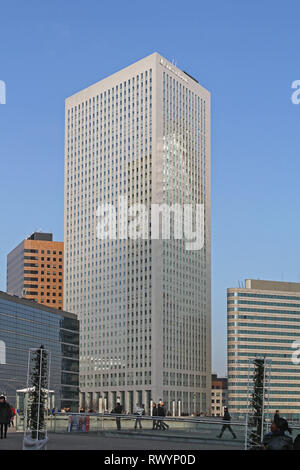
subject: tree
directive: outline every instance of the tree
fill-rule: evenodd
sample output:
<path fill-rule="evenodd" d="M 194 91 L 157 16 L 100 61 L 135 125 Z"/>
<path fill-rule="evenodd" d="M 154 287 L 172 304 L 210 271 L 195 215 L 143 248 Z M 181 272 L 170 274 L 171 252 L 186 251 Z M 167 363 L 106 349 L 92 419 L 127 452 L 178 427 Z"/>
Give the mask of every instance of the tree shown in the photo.
<path fill-rule="evenodd" d="M 256 448 L 260 447 L 261 443 L 261 435 L 263 423 L 262 421 L 263 417 L 264 395 L 264 383 L 265 363 L 265 359 L 254 359 L 254 372 L 253 376 L 254 384 L 253 390 L 251 398 L 251 404 L 253 411 L 253 424 L 254 428 L 251 433 L 250 437 L 252 448 Z"/>
<path fill-rule="evenodd" d="M 30 385 L 28 401 L 28 423 L 31 430 L 33 439 L 44 439 L 45 435 L 45 408 L 47 397 L 47 386 L 48 354 L 43 345 L 33 353 L 32 360 L 32 369 L 30 379 Z"/>

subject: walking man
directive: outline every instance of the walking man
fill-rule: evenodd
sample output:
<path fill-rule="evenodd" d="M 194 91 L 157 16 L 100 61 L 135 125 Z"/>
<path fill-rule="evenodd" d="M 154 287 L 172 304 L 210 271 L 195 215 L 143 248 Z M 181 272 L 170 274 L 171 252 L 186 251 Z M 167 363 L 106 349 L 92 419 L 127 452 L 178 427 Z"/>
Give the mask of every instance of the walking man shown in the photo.
<path fill-rule="evenodd" d="M 158 410 L 155 402 L 154 404 L 153 402 L 152 407 L 152 416 L 154 417 L 158 415 Z M 158 421 L 154 419 L 153 422 L 153 426 L 152 428 L 153 430 L 158 429 Z"/>
<path fill-rule="evenodd" d="M 12 412 L 11 408 L 9 404 L 6 400 L 4 395 L 0 395 L 0 419 L 1 435 L 1 439 L 3 439 L 3 430 L 4 432 L 4 438 L 7 438 L 7 430 L 11 420 L 12 416 Z"/>
<path fill-rule="evenodd" d="M 224 424 L 222 427 L 222 429 L 220 435 L 216 436 L 219 438 L 222 438 L 222 436 L 225 430 L 228 429 L 231 433 L 232 434 L 234 439 L 236 439 L 236 436 L 230 425 L 231 417 L 230 415 L 227 407 L 225 407 L 224 410 L 224 415 L 223 420 L 227 422 L 227 424 Z"/>
<path fill-rule="evenodd" d="M 122 414 L 123 410 L 123 409 L 122 405 L 118 402 L 117 402 L 116 406 L 113 412 L 118 415 L 119 415 Z M 118 416 L 116 418 L 117 429 L 120 430 L 121 430 L 121 418 Z"/>
<path fill-rule="evenodd" d="M 160 402 L 159 406 L 158 404 L 158 416 L 163 417 L 167 416 L 166 415 L 166 409 L 163 402 Z M 158 423 L 158 428 L 162 430 L 165 430 L 169 428 L 169 425 L 167 424 L 161 419 Z"/>
<path fill-rule="evenodd" d="M 138 404 L 136 406 L 136 414 L 138 417 L 136 418 L 135 425 L 135 430 L 137 429 L 137 425 L 139 425 L 139 428 L 142 429 L 142 423 L 141 425 L 142 420 L 142 416 L 144 411 L 143 407 Z"/>

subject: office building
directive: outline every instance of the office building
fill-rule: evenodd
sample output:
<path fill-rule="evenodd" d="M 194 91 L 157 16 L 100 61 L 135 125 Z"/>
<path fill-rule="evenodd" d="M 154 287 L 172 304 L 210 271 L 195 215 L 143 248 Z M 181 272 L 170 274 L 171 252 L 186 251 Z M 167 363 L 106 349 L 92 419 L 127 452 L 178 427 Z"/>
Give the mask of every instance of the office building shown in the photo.
<path fill-rule="evenodd" d="M 54 393 L 54 405 L 56 409 L 69 408 L 73 411 L 78 411 L 79 405 L 79 323 L 75 315 L 39 304 L 32 301 L 13 296 L 0 291 L 0 393 L 5 395 L 9 404 L 16 406 L 16 392 L 25 388 L 27 383 L 27 373 L 29 348 L 38 348 L 42 346 L 51 353 L 50 370 L 50 388 Z"/>
<path fill-rule="evenodd" d="M 248 361 L 258 357 L 270 359 L 271 365 L 270 374 L 267 374 L 267 386 L 270 380 L 268 399 L 270 415 L 273 415 L 278 408 L 284 417 L 294 417 L 299 419 L 300 411 L 300 371 L 295 354 L 300 348 L 300 283 L 270 281 L 247 279 L 243 288 L 231 288 L 227 290 L 228 334 L 228 398 L 231 414 L 242 416 L 246 412 L 247 402 L 248 376 Z M 251 365 L 250 374 L 250 384 L 253 370 Z M 251 396 L 251 386 L 249 394 Z"/>
<path fill-rule="evenodd" d="M 215 374 L 212 374 L 212 380 L 211 403 L 211 416 L 216 417 L 224 416 L 224 408 L 228 403 L 228 379 L 219 377 Z"/>
<path fill-rule="evenodd" d="M 63 287 L 64 243 L 53 241 L 53 235 L 50 233 L 35 232 L 24 240 L 14 249 L 7 255 L 7 293 L 32 300 L 42 304 L 62 310 L 63 306 Z"/>
<path fill-rule="evenodd" d="M 210 411 L 211 391 L 210 204 L 210 93 L 193 78 L 159 55 L 155 53 L 73 95 L 66 100 L 65 119 L 65 277 L 64 308 L 78 314 L 81 325 L 81 339 L 80 384 L 86 405 L 96 407 L 100 397 L 105 399 L 109 410 L 113 409 L 118 397 L 127 411 L 132 411 L 138 403 L 144 403 L 148 411 L 150 400 L 163 399 L 169 408 L 172 401 L 181 402 L 181 411 L 191 413 L 196 409 L 206 413 Z M 130 222 L 134 204 L 142 204 L 150 210 L 153 204 L 203 205 L 204 209 L 204 245 L 202 249 L 187 250 L 184 239 L 154 237 L 154 228 L 148 220 L 145 224 L 149 231 L 137 239 L 130 235 Z M 109 237 L 100 236 L 98 228 L 103 203 L 117 209 L 118 220 Z"/>

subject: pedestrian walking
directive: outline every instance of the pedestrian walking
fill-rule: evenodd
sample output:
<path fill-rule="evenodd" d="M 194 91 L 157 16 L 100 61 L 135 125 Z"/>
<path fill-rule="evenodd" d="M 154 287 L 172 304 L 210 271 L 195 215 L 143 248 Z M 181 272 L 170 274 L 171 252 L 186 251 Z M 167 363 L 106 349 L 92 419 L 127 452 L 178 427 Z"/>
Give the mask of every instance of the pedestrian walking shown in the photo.
<path fill-rule="evenodd" d="M 135 413 L 138 417 L 136 418 L 135 425 L 135 430 L 137 429 L 137 425 L 139 425 L 139 428 L 142 429 L 142 423 L 141 425 L 142 420 L 142 416 L 144 411 L 144 408 L 138 404 L 136 406 L 136 413 Z"/>
<path fill-rule="evenodd" d="M 223 420 L 227 422 L 227 424 L 224 424 L 222 427 L 220 435 L 216 436 L 219 438 L 222 438 L 222 436 L 225 430 L 228 429 L 231 433 L 232 434 L 234 439 L 236 439 L 236 436 L 230 425 L 231 417 L 230 415 L 227 407 L 224 408 L 224 413 Z"/>
<path fill-rule="evenodd" d="M 164 403 L 163 402 L 161 403 L 163 411 L 163 416 L 166 417 L 168 413 L 167 414 L 167 409 Z M 165 429 L 169 429 L 169 425 L 165 422 L 163 420 L 163 428 Z"/>
<path fill-rule="evenodd" d="M 160 401 L 157 406 L 157 416 L 161 418 L 158 420 L 157 421 L 157 425 L 156 429 L 160 429 L 161 431 L 162 427 L 162 421 L 163 411 L 161 405 L 161 401 Z"/>
<path fill-rule="evenodd" d="M 3 435 L 4 433 L 4 438 L 7 438 L 7 430 L 11 420 L 12 416 L 13 416 L 11 408 L 9 404 L 6 400 L 4 395 L 0 395 L 0 421 L 1 435 L 1 439 L 3 439 Z"/>
<path fill-rule="evenodd" d="M 158 409 L 155 402 L 154 404 L 153 402 L 152 407 L 152 416 L 154 417 L 158 416 Z M 154 419 L 153 422 L 153 424 L 152 429 L 154 430 L 158 429 L 158 421 Z"/>
<path fill-rule="evenodd" d="M 10 426 L 14 427 L 14 422 L 16 414 L 16 412 L 14 408 L 12 406 L 11 409 L 12 414 L 11 419 Z"/>
<path fill-rule="evenodd" d="M 165 417 L 166 415 L 166 409 L 164 405 L 164 402 L 160 402 L 158 406 L 158 416 L 162 417 L 160 418 Z M 160 419 L 158 423 L 158 428 L 162 430 L 164 430 L 169 429 L 169 425 L 168 425 L 161 419 Z"/>
<path fill-rule="evenodd" d="M 118 401 L 115 408 L 112 412 L 118 415 L 122 414 L 123 410 L 123 407 Z M 117 416 L 116 419 L 117 429 L 120 430 L 121 430 L 121 420 L 120 416 Z"/>

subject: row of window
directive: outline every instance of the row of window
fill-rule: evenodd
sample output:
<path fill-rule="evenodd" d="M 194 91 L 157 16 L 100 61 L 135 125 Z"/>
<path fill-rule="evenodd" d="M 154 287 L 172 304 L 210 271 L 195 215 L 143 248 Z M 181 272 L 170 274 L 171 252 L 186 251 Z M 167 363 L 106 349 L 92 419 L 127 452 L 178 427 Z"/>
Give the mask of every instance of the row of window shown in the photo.
<path fill-rule="evenodd" d="M 296 307 L 300 308 L 300 303 L 298 306 L 296 303 L 292 303 L 272 302 L 254 301 L 242 300 L 228 300 L 228 304 L 240 304 L 259 305 L 269 306 L 290 307 Z"/>
<path fill-rule="evenodd" d="M 252 322 L 254 323 L 238 322 L 228 322 L 228 327 L 241 327 L 239 326 L 246 327 L 254 327 L 258 328 L 263 329 L 263 333 L 268 334 L 276 334 L 276 333 L 269 330 L 266 328 L 281 329 L 291 329 L 296 330 L 300 329 L 300 325 L 281 324 L 271 323 L 258 323 Z M 261 334 L 261 332 L 258 333 Z"/>
<path fill-rule="evenodd" d="M 233 308 L 228 308 L 228 312 L 250 312 L 278 314 L 289 315 L 291 314 L 300 315 L 300 310 L 274 310 L 268 309 L 248 308 L 243 308 L 235 307 Z"/>
<path fill-rule="evenodd" d="M 298 296 L 280 295 L 266 294 L 246 293 L 239 292 L 236 292 L 232 293 L 228 293 L 228 297 L 233 297 L 231 296 L 238 297 L 248 297 L 261 298 L 270 299 L 289 300 L 296 300 L 300 301 L 300 297 Z"/>
<path fill-rule="evenodd" d="M 39 253 L 39 250 L 35 249 L 24 249 L 24 253 L 35 253 L 35 254 Z M 57 253 L 56 249 L 51 252 L 50 250 L 47 250 L 47 254 L 51 254 L 56 255 Z M 45 254 L 45 250 L 41 250 L 41 254 Z M 59 256 L 60 255 L 64 254 L 61 252 L 63 251 L 58 251 Z"/>

